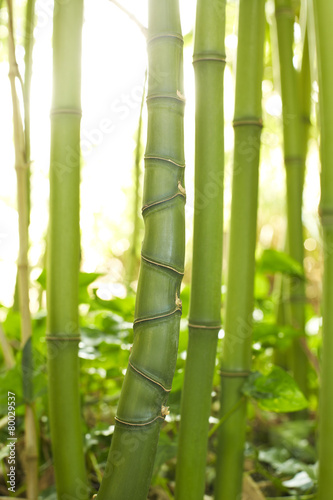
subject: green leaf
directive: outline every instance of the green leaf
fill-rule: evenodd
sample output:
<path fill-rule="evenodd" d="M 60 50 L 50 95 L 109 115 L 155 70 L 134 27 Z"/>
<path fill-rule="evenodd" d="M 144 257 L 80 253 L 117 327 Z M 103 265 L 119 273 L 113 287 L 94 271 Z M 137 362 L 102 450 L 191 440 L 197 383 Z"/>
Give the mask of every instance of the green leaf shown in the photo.
<path fill-rule="evenodd" d="M 283 325 L 281 326 L 273 323 L 259 322 L 254 322 L 253 327 L 253 342 L 259 342 L 264 348 L 271 347 L 277 348 L 283 350 L 289 347 L 294 339 L 302 335 L 302 332 L 296 329 L 289 325 Z"/>
<path fill-rule="evenodd" d="M 267 375 L 257 372 L 252 373 L 248 378 L 243 387 L 243 394 L 256 400 L 261 408 L 265 410 L 277 412 L 292 412 L 301 410 L 307 407 L 308 403 L 303 394 L 292 377 L 282 369 L 275 366 Z"/>
<path fill-rule="evenodd" d="M 91 299 L 89 294 L 86 288 L 93 283 L 93 282 L 104 274 L 100 273 L 91 273 L 79 272 L 79 303 L 89 303 Z M 46 270 L 44 269 L 36 280 L 40 284 L 45 291 L 46 288 Z"/>
<path fill-rule="evenodd" d="M 296 276 L 300 278 L 304 278 L 304 273 L 301 265 L 287 254 L 273 249 L 265 249 L 256 264 L 257 271 L 264 273 L 277 273 L 277 272 L 292 276 Z"/>
<path fill-rule="evenodd" d="M 177 453 L 178 444 L 175 440 L 170 438 L 165 432 L 161 432 L 160 434 L 157 451 L 155 459 L 154 468 L 154 475 L 157 475 L 162 465 L 169 460 L 176 457 Z"/>
<path fill-rule="evenodd" d="M 134 318 L 135 302 L 135 296 L 128 296 L 124 298 L 116 298 L 109 300 L 104 300 L 98 297 L 96 288 L 93 291 L 95 297 L 94 300 L 94 307 L 96 308 L 110 310 L 114 313 L 118 315 L 128 322 L 133 322 Z"/>

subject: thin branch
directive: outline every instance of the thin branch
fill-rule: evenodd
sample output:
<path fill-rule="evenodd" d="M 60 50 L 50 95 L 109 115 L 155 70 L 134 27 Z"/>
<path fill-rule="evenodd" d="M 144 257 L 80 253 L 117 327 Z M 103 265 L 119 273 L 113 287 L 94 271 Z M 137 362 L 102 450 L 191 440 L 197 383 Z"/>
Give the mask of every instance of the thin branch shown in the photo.
<path fill-rule="evenodd" d="M 110 0 L 110 2 L 117 6 L 120 10 L 124 12 L 128 17 L 130 19 L 138 26 L 143 35 L 147 38 L 148 30 L 147 28 L 143 26 L 137 18 L 129 11 L 119 3 L 118 2 L 117 0 Z"/>

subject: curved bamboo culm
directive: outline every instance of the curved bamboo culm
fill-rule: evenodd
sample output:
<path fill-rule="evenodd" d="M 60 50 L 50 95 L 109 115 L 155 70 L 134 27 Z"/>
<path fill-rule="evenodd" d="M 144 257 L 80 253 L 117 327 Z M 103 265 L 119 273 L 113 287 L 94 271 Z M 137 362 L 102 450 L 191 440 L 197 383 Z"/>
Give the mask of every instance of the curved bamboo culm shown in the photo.
<path fill-rule="evenodd" d="M 240 403 L 242 397 L 241 389 L 251 368 L 251 344 L 256 234 L 260 138 L 262 126 L 261 109 L 261 92 L 263 69 L 263 53 L 265 30 L 264 0 L 240 0 L 239 15 L 235 107 L 235 116 L 234 120 L 235 136 L 232 196 L 229 258 L 225 320 L 225 333 L 222 358 L 221 383 L 221 418 L 232 410 L 232 414 L 220 427 L 217 455 L 217 462 L 215 496 L 215 500 L 236 500 L 241 499 L 246 416 L 246 402 Z"/>
<path fill-rule="evenodd" d="M 302 200 L 305 165 L 304 135 L 301 114 L 300 97 L 297 73 L 293 65 L 294 22 L 295 14 L 292 8 L 291 0 L 275 0 L 275 9 L 280 66 L 281 87 L 283 114 L 283 129 L 287 192 L 287 209 L 288 231 L 287 236 L 289 253 L 303 268 L 304 248 L 302 217 Z M 305 335 L 305 287 L 304 280 L 296 277 L 291 279 L 289 286 L 290 316 L 292 325 Z M 303 392 L 307 394 L 307 381 L 308 363 L 306 355 L 301 345 L 300 339 L 296 339 L 293 344 L 292 367 L 294 378 Z"/>
<path fill-rule="evenodd" d="M 149 0 L 148 57 L 149 68 L 147 101 L 148 109 L 148 129 L 145 159 L 145 172 L 143 202 L 143 214 L 145 229 L 137 294 L 134 327 L 134 341 L 117 411 L 116 423 L 106 468 L 101 486 L 97 496 L 97 500 L 146 500 L 152 474 L 160 427 L 168 411 L 166 406 L 176 364 L 179 329 L 181 312 L 180 289 L 184 268 L 185 234 L 184 205 L 185 201 L 184 178 L 183 118 L 184 110 L 182 57 L 183 43 L 180 24 L 178 0 Z"/>
<path fill-rule="evenodd" d="M 324 258 L 323 297 L 323 326 L 322 333 L 323 339 L 321 373 L 319 424 L 319 487 L 318 500 L 326 500 L 333 497 L 333 476 L 332 472 L 333 454 L 332 442 L 333 438 L 333 337 L 333 296 L 332 292 L 333 272 L 333 173 L 332 165 L 333 151 L 333 96 L 332 92 L 333 84 L 333 68 L 332 64 L 333 42 L 332 22 L 333 16 L 333 3 L 325 0 L 313 0 L 316 28 L 317 53 L 319 86 L 319 103 L 321 138 L 320 144 L 321 152 L 321 190 L 320 213 L 323 228 Z"/>
<path fill-rule="evenodd" d="M 15 55 L 15 49 L 12 0 L 7 0 L 8 12 L 8 48 L 10 69 L 9 74 L 13 106 L 13 117 L 15 160 L 15 166 L 17 177 L 17 196 L 19 231 L 19 251 L 17 280 L 18 286 L 19 308 L 21 319 L 22 370 L 23 374 L 23 392 L 25 403 L 25 471 L 27 487 L 27 499 L 36 500 L 38 493 L 38 454 L 35 412 L 33 401 L 33 383 L 32 346 L 32 328 L 29 299 L 29 266 L 28 257 L 29 239 L 28 178 L 28 165 L 26 159 L 26 148 L 23 125 L 15 82 L 17 78 L 22 83 Z"/>
<path fill-rule="evenodd" d="M 225 0 L 214 0 L 210 2 L 198 0 L 197 7 L 193 62 L 194 66 L 196 87 L 195 186 L 193 249 L 192 272 L 189 324 L 189 339 L 184 383 L 182 395 L 181 419 L 176 474 L 176 500 L 202 500 L 204 495 L 208 432 L 211 407 L 211 395 L 216 355 L 218 332 L 221 327 L 221 287 L 222 265 L 224 144 L 223 87 L 223 79 L 225 63 Z"/>
<path fill-rule="evenodd" d="M 80 165 L 81 77 L 81 37 L 83 18 L 83 0 L 67 0 L 55 3 L 53 27 L 53 97 L 51 115 L 50 201 L 50 212 L 47 260 L 47 302 L 48 306 L 47 329 L 50 423 L 57 492 L 59 499 L 68 498 L 89 499 L 84 461 L 80 406 L 78 346 L 79 338 L 78 299 L 79 281 L 80 241 L 79 218 Z"/>

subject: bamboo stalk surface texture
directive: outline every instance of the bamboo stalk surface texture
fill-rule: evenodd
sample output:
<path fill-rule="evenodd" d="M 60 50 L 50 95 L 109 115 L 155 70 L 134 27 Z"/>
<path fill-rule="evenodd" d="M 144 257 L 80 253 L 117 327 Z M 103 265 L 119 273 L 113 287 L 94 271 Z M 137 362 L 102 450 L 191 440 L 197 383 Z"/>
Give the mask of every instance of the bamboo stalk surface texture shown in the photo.
<path fill-rule="evenodd" d="M 97 496 L 97 500 L 146 500 L 152 474 L 160 428 L 168 410 L 166 406 L 176 365 L 181 308 L 180 287 L 184 269 L 185 233 L 184 206 L 185 199 L 184 180 L 184 146 L 183 120 L 184 108 L 183 85 L 183 43 L 180 24 L 178 0 L 149 0 L 148 51 L 149 72 L 147 101 L 148 111 L 148 130 L 145 157 L 145 171 L 143 201 L 143 215 L 145 227 L 136 303 L 134 326 L 134 341 L 117 411 L 116 423 L 103 480 Z"/>

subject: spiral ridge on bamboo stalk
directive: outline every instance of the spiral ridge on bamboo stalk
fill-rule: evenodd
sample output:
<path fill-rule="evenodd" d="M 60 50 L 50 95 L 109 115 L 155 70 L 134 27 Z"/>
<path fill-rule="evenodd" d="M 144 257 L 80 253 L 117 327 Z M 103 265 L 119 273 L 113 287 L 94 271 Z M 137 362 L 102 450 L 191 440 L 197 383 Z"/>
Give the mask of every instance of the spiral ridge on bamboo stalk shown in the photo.
<path fill-rule="evenodd" d="M 168 31 L 152 35 L 148 42 L 150 65 L 147 100 L 148 114 L 148 134 L 145 158 L 145 175 L 142 211 L 145 227 L 134 323 L 134 341 L 129 362 L 126 379 L 127 401 L 119 403 L 116 420 L 122 425 L 137 426 L 148 425 L 165 417 L 162 411 L 170 391 L 176 361 L 179 326 L 181 312 L 180 287 L 184 269 L 185 235 L 184 205 L 186 196 L 184 185 L 183 117 L 185 101 L 180 83 L 183 39 L 179 33 Z M 128 398 L 138 403 L 129 405 Z"/>

